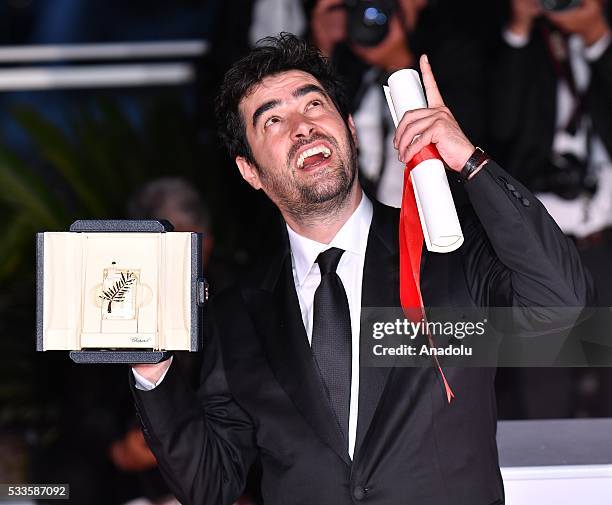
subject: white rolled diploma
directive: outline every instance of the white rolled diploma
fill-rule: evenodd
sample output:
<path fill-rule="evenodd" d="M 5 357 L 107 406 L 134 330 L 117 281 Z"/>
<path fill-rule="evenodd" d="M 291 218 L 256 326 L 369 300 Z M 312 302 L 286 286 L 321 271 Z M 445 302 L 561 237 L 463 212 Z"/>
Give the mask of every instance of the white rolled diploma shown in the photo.
<path fill-rule="evenodd" d="M 443 162 L 437 159 L 430 159 L 419 163 L 410 173 L 414 189 L 419 216 L 426 246 L 429 251 L 442 253 L 451 252 L 459 248 L 464 240 L 456 209 L 449 186 Z M 406 111 L 421 108 L 426 108 L 427 104 L 419 76 L 415 70 L 403 69 L 392 74 L 388 80 L 388 86 L 383 86 L 388 105 L 396 127 Z"/>

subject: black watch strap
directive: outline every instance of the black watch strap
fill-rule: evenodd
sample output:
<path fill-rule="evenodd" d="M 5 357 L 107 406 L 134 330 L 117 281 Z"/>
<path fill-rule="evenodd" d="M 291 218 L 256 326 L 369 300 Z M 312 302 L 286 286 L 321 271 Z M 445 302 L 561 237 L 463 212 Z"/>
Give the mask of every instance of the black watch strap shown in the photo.
<path fill-rule="evenodd" d="M 489 157 L 481 148 L 477 147 L 476 148 L 462 169 L 460 173 L 460 177 L 462 182 L 466 182 L 477 168 L 486 161 L 489 160 Z"/>

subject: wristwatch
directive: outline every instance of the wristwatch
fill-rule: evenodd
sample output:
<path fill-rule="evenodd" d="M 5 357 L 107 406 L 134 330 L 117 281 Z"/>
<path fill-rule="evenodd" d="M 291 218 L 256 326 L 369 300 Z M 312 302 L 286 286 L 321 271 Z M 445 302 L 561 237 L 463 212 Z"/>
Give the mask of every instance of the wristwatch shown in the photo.
<path fill-rule="evenodd" d="M 460 181 L 465 182 L 470 178 L 477 168 L 490 159 L 488 155 L 479 147 L 476 147 L 474 151 L 467 161 L 464 166 L 460 172 Z"/>

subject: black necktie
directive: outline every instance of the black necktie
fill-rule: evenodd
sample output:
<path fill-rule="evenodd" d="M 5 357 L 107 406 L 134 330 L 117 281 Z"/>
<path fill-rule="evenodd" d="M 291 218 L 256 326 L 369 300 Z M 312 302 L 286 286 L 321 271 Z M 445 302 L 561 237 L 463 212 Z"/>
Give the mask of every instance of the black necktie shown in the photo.
<path fill-rule="evenodd" d="M 350 315 L 347 297 L 342 282 L 336 272 L 337 266 L 344 251 L 337 248 L 331 248 L 319 254 L 317 260 L 321 273 L 321 281 L 314 295 L 313 314 L 312 349 L 315 357 L 332 406 L 348 446 L 348 432 L 351 380 L 351 356 L 352 339 Z"/>

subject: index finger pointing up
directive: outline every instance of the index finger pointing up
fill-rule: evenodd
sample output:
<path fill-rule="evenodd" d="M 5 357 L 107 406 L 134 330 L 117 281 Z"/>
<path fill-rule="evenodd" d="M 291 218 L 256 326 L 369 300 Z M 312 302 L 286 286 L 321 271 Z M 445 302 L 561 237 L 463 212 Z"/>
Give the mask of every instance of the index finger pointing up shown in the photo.
<path fill-rule="evenodd" d="M 445 105 L 437 85 L 426 54 L 423 54 L 420 59 L 420 67 L 422 75 L 423 83 L 429 107 L 432 108 L 437 107 L 441 107 Z"/>

